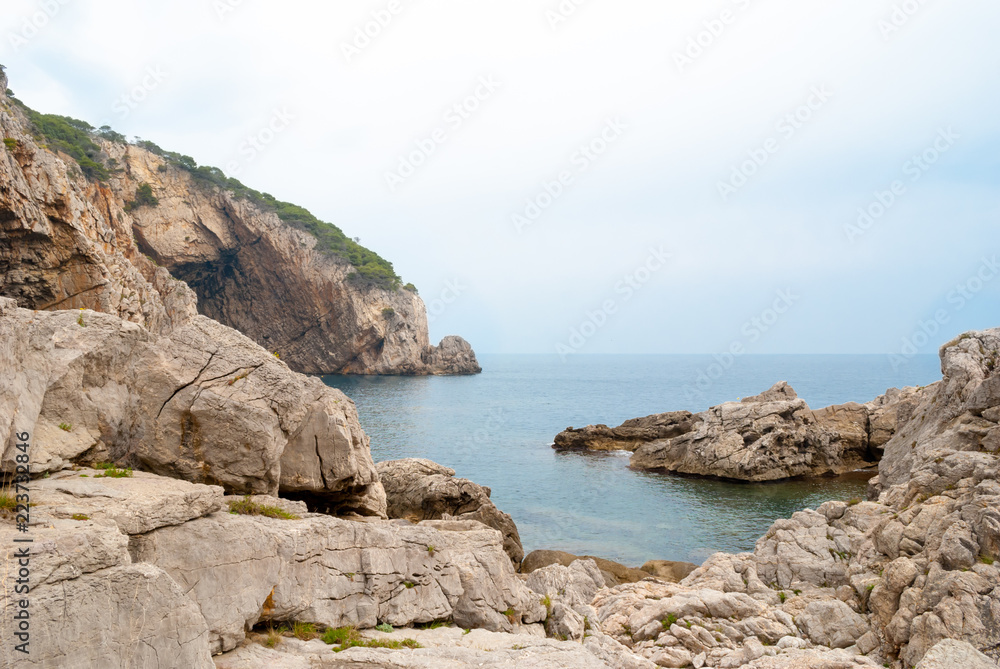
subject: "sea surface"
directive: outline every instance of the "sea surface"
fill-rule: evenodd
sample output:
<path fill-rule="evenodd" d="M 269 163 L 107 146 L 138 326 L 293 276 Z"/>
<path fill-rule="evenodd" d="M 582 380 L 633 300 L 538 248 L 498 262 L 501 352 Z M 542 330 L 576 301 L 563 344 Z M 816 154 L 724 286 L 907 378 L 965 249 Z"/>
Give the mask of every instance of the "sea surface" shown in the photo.
<path fill-rule="evenodd" d="M 458 475 L 492 488 L 492 500 L 515 520 L 526 552 L 542 548 L 601 556 L 637 567 L 651 558 L 700 562 L 716 551 L 737 552 L 750 550 L 774 520 L 830 500 L 863 497 L 870 472 L 837 478 L 762 484 L 739 484 L 639 472 L 628 469 L 628 454 L 556 453 L 551 447 L 554 436 L 567 427 L 602 423 L 613 426 L 631 418 L 680 409 L 695 411 L 762 392 L 781 379 L 789 382 L 813 408 L 852 401 L 867 402 L 891 387 L 930 384 L 941 377 L 937 355 L 916 356 L 894 371 L 887 356 L 744 356 L 724 370 L 709 356 L 581 356 L 481 355 L 482 375 L 463 377 L 323 377 L 327 384 L 341 389 L 355 401 L 376 461 L 413 457 L 426 458 L 455 469 Z"/>

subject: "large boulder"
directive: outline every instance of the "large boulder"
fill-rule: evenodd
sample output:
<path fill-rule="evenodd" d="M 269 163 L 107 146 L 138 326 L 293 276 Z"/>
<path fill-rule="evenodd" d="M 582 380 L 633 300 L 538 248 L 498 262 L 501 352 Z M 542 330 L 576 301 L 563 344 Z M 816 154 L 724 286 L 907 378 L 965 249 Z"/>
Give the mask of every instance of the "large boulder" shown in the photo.
<path fill-rule="evenodd" d="M 213 652 L 232 649 L 244 638 L 246 630 L 259 622 L 296 620 L 334 627 L 350 625 L 368 629 L 382 623 L 398 626 L 447 620 L 466 628 L 511 631 L 516 624 L 540 622 L 546 613 L 538 598 L 517 578 L 497 531 L 469 521 L 425 521 L 417 525 L 398 521 L 349 521 L 311 513 L 297 520 L 217 513 L 179 526 L 167 527 L 133 538 L 132 547 L 137 559 L 162 567 L 199 605 L 209 626 Z"/>
<path fill-rule="evenodd" d="M 81 669 L 93 667 L 124 667 L 128 669 L 173 669 L 177 667 L 211 669 L 213 665 L 208 645 L 209 631 L 198 607 L 162 569 L 148 564 L 133 564 L 128 551 L 128 539 L 111 520 L 64 520 L 44 515 L 42 501 L 33 494 L 33 517 L 29 533 L 19 533 L 12 524 L 0 525 L 0 541 L 4 547 L 3 581 L 13 585 L 20 569 L 27 566 L 30 592 L 23 597 L 29 601 L 29 639 L 15 640 L 19 625 L 14 616 L 21 610 L 18 597 L 5 597 L 0 612 L 0 631 L 3 635 L 6 666 Z M 14 646 L 27 640 L 26 655 L 15 650 Z M 14 543 L 27 537 L 32 543 Z M 22 550 L 31 554 L 24 559 Z"/>
<path fill-rule="evenodd" d="M 111 315 L 85 311 L 37 312 L 16 308 L 12 300 L 0 297 L 0 368 L 9 370 L 8 382 L 0 389 L 0 442 L 4 448 L 0 469 L 11 473 L 15 467 L 15 435 L 30 433 L 30 469 L 34 474 L 57 471 L 77 462 L 113 461 L 188 481 L 217 484 L 235 493 L 296 493 L 316 495 L 338 511 L 385 516 L 384 497 L 353 402 L 321 381 L 294 373 L 285 364 L 237 332 L 204 317 L 195 316 L 163 337 Z"/>
<path fill-rule="evenodd" d="M 466 479 L 456 478 L 454 470 L 425 459 L 406 459 L 377 463 L 376 468 L 387 498 L 387 513 L 390 518 L 407 519 L 415 521 L 443 519 L 475 520 L 500 531 L 504 537 L 504 548 L 516 567 L 521 561 L 524 555 L 517 528 L 511 517 L 498 509 L 490 499 L 491 490 Z"/>

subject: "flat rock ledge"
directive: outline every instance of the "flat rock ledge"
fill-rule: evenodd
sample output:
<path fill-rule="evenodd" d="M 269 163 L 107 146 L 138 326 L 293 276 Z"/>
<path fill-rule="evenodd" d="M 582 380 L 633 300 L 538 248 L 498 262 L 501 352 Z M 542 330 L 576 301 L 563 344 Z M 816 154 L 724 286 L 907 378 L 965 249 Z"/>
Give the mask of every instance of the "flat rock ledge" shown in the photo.
<path fill-rule="evenodd" d="M 850 403 L 812 411 L 787 383 L 781 382 L 762 394 L 717 406 L 696 415 L 682 410 L 630 420 L 615 428 L 602 425 L 568 429 L 556 436 L 553 447 L 560 450 L 605 451 L 632 451 L 631 465 L 634 469 L 747 481 L 773 481 L 797 477 L 836 475 L 875 466 L 881 458 L 884 446 L 902 425 L 908 421 L 927 390 L 918 388 L 894 389 L 866 404 Z"/>

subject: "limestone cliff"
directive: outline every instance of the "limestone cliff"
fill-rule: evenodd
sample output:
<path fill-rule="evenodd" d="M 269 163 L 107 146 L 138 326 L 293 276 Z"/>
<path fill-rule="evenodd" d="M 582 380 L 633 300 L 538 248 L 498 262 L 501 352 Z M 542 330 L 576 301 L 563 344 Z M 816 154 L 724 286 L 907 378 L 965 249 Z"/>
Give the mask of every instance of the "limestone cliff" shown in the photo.
<path fill-rule="evenodd" d="M 5 145 L 0 151 L 0 295 L 16 298 L 21 307 L 43 310 L 86 308 L 115 315 L 163 335 L 199 312 L 240 331 L 287 362 L 292 369 L 306 373 L 389 374 L 467 374 L 481 371 L 471 347 L 459 337 L 448 337 L 440 347 L 430 346 L 425 306 L 414 289 L 398 287 L 398 276 L 389 283 L 361 280 L 356 265 L 342 253 L 331 252 L 313 233 L 290 225 L 256 193 L 210 168 L 196 168 L 190 158 L 164 152 L 151 144 L 131 145 L 111 130 L 97 131 L 66 118 L 60 129 L 76 135 L 76 145 L 40 131 L 36 115 L 7 94 L 7 77 L 0 72 L 0 125 Z M 391 266 L 374 254 L 348 241 L 351 248 Z M 337 229 L 326 225 L 318 234 Z M 82 153 L 69 156 L 83 143 Z"/>

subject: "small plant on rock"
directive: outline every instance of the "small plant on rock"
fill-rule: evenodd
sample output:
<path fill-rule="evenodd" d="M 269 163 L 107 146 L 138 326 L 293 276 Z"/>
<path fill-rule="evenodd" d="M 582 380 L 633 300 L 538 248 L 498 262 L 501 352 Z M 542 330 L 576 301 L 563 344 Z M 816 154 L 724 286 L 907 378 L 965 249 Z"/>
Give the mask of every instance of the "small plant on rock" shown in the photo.
<path fill-rule="evenodd" d="M 375 627 L 376 630 L 385 633 L 390 633 L 394 632 L 393 626 L 386 623 L 382 623 Z"/>
<path fill-rule="evenodd" d="M 72 429 L 72 425 L 64 422 L 60 423 L 58 427 L 62 430 L 66 432 L 70 432 Z"/>
<path fill-rule="evenodd" d="M 299 516 L 287 512 L 277 507 L 265 505 L 254 501 L 250 495 L 245 495 L 241 500 L 232 500 L 228 502 L 229 512 L 235 515 L 241 515 L 262 516 L 272 518 L 291 520 L 300 520 Z"/>
<path fill-rule="evenodd" d="M 103 473 L 95 475 L 94 478 L 129 478 L 133 476 L 133 471 L 131 467 L 120 469 L 113 463 L 99 463 L 93 466 L 96 469 L 103 470 Z"/>
<path fill-rule="evenodd" d="M 71 518 L 76 521 L 86 521 L 90 519 L 88 515 L 82 514 L 75 514 L 71 516 Z"/>
<path fill-rule="evenodd" d="M 4 144 L 8 150 L 13 151 L 17 148 L 18 144 L 17 140 L 12 138 L 4 138 Z"/>
<path fill-rule="evenodd" d="M 313 623 L 293 622 L 292 635 L 301 640 L 308 641 L 313 639 L 319 636 Z"/>

